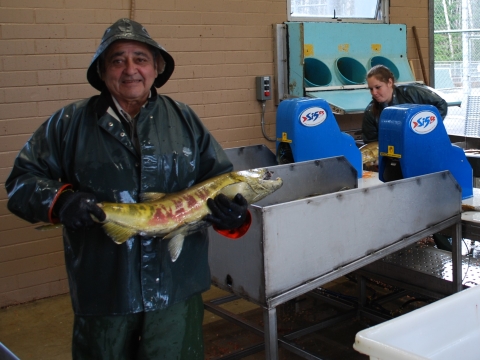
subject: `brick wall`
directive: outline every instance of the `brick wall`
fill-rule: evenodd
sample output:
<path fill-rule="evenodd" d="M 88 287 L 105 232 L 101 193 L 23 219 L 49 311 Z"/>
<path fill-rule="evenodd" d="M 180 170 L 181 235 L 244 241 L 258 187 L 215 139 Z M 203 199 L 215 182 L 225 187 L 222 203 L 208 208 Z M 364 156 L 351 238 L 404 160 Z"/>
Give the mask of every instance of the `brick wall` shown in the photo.
<path fill-rule="evenodd" d="M 262 143 L 272 146 L 262 136 L 260 125 L 261 105 L 255 100 L 255 75 L 274 75 L 272 25 L 286 21 L 286 0 L 215 0 L 203 1 L 181 0 L 0 0 L 0 307 L 68 292 L 60 231 L 39 232 L 32 225 L 10 214 L 6 207 L 7 197 L 4 184 L 17 153 L 33 132 L 46 118 L 61 106 L 76 100 L 94 95 L 96 91 L 86 82 L 85 73 L 92 56 L 106 27 L 121 17 L 130 17 L 132 1 L 134 5 L 134 19 L 145 25 L 152 36 L 162 44 L 176 59 L 176 68 L 172 78 L 160 91 L 192 106 L 224 148 Z M 409 30 L 413 24 L 418 28 L 423 46 L 423 56 L 428 56 L 427 39 L 427 0 L 391 0 L 391 22 L 406 23 Z M 266 133 L 274 136 L 275 107 L 273 101 L 268 101 L 266 111 Z M 415 62 L 417 76 L 421 74 L 412 33 L 408 31 L 408 54 Z M 338 121 L 343 128 L 358 128 L 361 116 L 343 116 Z"/>
<path fill-rule="evenodd" d="M 428 78 L 429 67 L 428 28 L 428 0 L 390 0 L 390 19 L 391 23 L 401 23 L 407 25 L 407 48 L 408 58 L 413 64 L 413 69 L 417 80 L 422 80 L 426 82 Z M 413 26 L 415 26 L 419 40 L 423 62 L 425 67 L 426 79 L 424 79 L 421 68 L 420 59 L 412 29 Z"/>

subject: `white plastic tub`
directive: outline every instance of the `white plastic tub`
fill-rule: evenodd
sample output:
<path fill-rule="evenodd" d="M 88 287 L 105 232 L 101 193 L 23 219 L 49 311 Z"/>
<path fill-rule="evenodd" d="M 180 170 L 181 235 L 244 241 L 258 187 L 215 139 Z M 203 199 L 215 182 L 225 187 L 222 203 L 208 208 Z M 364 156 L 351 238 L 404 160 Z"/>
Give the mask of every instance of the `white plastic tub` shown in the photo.
<path fill-rule="evenodd" d="M 460 360 L 480 359 L 480 285 L 460 292 L 396 318 L 370 328 L 361 331 L 356 334 L 354 349 L 363 354 L 369 355 L 370 359 L 381 360 L 417 360 L 422 359 L 451 360 L 462 359 Z"/>

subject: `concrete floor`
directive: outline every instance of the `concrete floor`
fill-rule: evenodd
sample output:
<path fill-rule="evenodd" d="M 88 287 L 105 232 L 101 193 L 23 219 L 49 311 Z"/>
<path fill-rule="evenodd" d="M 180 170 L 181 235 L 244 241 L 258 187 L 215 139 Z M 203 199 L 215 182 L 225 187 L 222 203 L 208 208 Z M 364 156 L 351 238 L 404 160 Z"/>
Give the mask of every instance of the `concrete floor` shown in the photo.
<path fill-rule="evenodd" d="M 70 347 L 73 316 L 69 295 L 67 294 L 20 305 L 0 309 L 0 341 L 22 360 L 62 360 L 71 359 Z M 324 359 L 368 359 L 368 357 L 357 353 L 352 347 L 357 332 L 373 324 L 364 319 L 352 318 L 302 337 L 295 342 L 308 351 L 318 354 Z M 241 328 L 207 311 L 205 311 L 204 323 L 205 359 L 213 359 L 252 345 L 262 343 L 263 338 Z M 280 335 L 312 324 L 345 311 L 328 302 L 307 295 L 280 305 L 277 310 L 278 331 Z M 263 327 L 263 320 L 261 308 L 247 301 L 240 299 L 222 305 L 223 308 Z M 344 277 L 325 285 L 324 288 L 346 297 L 356 296 L 356 286 L 352 278 L 348 279 Z M 388 304 L 383 304 L 382 310 L 397 315 L 410 311 L 425 304 L 413 304 L 410 298 L 403 298 Z M 204 301 L 218 298 L 229 294 L 213 286 L 204 295 Z M 374 298 L 383 292 L 388 291 L 383 284 L 377 285 L 369 284 L 370 298 Z M 299 359 L 301 358 L 281 348 L 279 354 L 280 359 Z M 249 360 L 265 359 L 264 351 L 245 357 Z M 408 308 L 403 308 L 402 304 L 410 303 Z"/>
<path fill-rule="evenodd" d="M 60 360 L 71 359 L 71 336 L 73 324 L 73 314 L 69 295 L 66 294 L 19 305 L 0 309 L 0 342 L 18 357 L 23 360 Z M 224 306 L 234 312 L 247 312 L 258 308 L 258 306 L 243 300 L 237 300 Z M 213 287 L 203 295 L 204 301 L 227 295 L 227 293 L 217 288 Z M 204 320 L 204 326 L 218 321 L 225 322 L 218 317 L 205 311 Z"/>

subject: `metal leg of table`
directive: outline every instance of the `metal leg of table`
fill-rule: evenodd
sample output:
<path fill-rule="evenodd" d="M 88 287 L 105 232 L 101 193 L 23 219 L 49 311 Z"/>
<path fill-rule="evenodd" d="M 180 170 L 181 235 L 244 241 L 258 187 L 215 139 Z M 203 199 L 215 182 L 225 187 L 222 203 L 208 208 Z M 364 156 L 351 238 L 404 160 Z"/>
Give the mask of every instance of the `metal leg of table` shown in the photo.
<path fill-rule="evenodd" d="M 358 302 L 358 306 L 359 310 L 362 310 L 366 304 L 366 281 L 365 277 L 358 274 L 356 274 L 357 284 Z"/>
<path fill-rule="evenodd" d="M 276 308 L 269 309 L 264 309 L 263 312 L 264 323 L 265 353 L 265 358 L 272 360 L 278 360 L 278 346 L 277 323 L 277 319 Z"/>
<path fill-rule="evenodd" d="M 452 237 L 452 280 L 453 292 L 458 292 L 462 290 L 462 250 L 461 252 L 462 246 L 462 228 L 461 221 L 454 226 L 454 233 Z"/>

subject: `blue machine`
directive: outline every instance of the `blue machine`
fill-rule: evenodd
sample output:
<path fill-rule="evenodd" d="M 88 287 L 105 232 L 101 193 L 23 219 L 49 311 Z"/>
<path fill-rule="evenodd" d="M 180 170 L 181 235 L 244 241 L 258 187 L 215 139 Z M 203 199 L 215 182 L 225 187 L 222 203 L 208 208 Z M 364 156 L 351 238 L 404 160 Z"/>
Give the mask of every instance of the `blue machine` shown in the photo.
<path fill-rule="evenodd" d="M 295 98 L 282 101 L 278 107 L 276 120 L 277 146 L 277 159 L 279 163 L 299 162 L 343 155 L 357 171 L 357 178 L 362 178 L 362 156 L 353 138 L 349 135 L 341 132 L 334 116 L 327 102 L 323 99 L 303 98 Z"/>
<path fill-rule="evenodd" d="M 422 105 L 404 104 L 385 108 L 382 112 L 379 122 L 379 179 L 385 182 L 447 170 L 450 171 L 462 189 L 462 199 L 473 197 L 473 171 L 467 159 L 463 149 L 451 144 L 442 119 L 435 107 L 430 105 Z"/>

